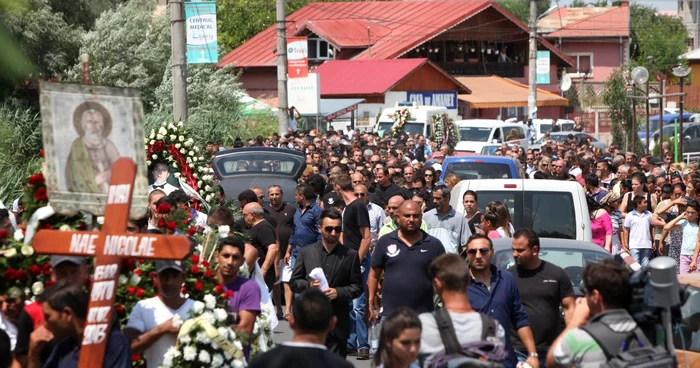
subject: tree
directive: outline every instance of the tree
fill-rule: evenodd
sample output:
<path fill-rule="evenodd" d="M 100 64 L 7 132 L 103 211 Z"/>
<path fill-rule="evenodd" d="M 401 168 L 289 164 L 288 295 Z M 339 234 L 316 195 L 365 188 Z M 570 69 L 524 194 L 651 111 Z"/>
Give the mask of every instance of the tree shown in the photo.
<path fill-rule="evenodd" d="M 91 82 L 99 85 L 136 88 L 140 90 L 145 110 L 150 111 L 155 103 L 155 91 L 161 83 L 163 73 L 171 56 L 169 14 L 153 15 L 155 2 L 148 0 L 132 0 L 114 9 L 106 11 L 97 19 L 94 30 L 87 32 L 82 39 L 82 51 L 90 54 Z M 70 77 L 74 81 L 80 81 L 82 74 L 82 65 L 76 62 Z"/>
<path fill-rule="evenodd" d="M 642 151 L 642 146 L 637 137 L 637 125 L 633 118 L 632 104 L 626 88 L 627 82 L 625 75 L 630 71 L 626 65 L 620 68 L 616 68 L 606 81 L 604 86 L 603 103 L 608 107 L 608 111 L 611 121 L 611 125 L 613 138 L 613 142 L 623 145 L 626 151 L 635 151 L 639 153 Z M 631 146 L 633 138 L 636 146 L 632 150 Z"/>
<path fill-rule="evenodd" d="M 631 56 L 637 64 L 646 66 L 651 73 L 668 71 L 670 67 L 677 65 L 679 56 L 686 52 L 686 43 L 688 34 L 685 26 L 680 18 L 657 14 L 656 9 L 650 7 L 634 4 L 630 6 L 631 36 Z"/>
<path fill-rule="evenodd" d="M 569 7 L 574 8 L 582 7 L 586 7 L 587 5 L 585 1 L 583 0 L 573 0 Z"/>
<path fill-rule="evenodd" d="M 499 0 L 498 2 L 509 12 L 528 25 L 529 17 L 529 0 Z M 537 0 L 537 12 L 538 16 L 542 15 L 550 8 L 551 4 L 551 0 Z"/>

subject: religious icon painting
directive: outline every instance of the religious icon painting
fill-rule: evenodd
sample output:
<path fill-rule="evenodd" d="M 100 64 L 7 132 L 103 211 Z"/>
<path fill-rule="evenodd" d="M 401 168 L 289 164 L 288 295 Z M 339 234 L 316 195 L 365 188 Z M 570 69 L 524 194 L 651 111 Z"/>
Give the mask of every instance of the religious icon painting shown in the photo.
<path fill-rule="evenodd" d="M 147 204 L 147 178 L 145 153 L 143 149 L 144 129 L 142 103 L 138 91 L 134 89 L 72 84 L 47 83 L 42 81 L 40 88 L 43 142 L 45 154 L 45 174 L 51 206 L 59 213 L 72 213 L 83 211 L 98 216 L 103 215 L 108 195 L 110 177 L 121 173 L 112 171 L 112 166 L 121 157 L 132 158 L 137 164 L 137 173 L 130 212 L 132 218 L 144 216 Z"/>

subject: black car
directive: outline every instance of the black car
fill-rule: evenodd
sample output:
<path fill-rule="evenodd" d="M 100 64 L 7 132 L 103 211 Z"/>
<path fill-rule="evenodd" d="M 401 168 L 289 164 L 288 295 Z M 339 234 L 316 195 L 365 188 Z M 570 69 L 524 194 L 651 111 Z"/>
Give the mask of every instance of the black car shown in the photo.
<path fill-rule="evenodd" d="M 262 188 L 266 192 L 271 185 L 278 185 L 283 189 L 283 202 L 293 202 L 297 183 L 306 167 L 305 154 L 299 151 L 281 148 L 261 147 L 246 147 L 217 152 L 212 165 L 214 171 L 228 199 L 235 199 L 240 192 L 255 186 Z"/>

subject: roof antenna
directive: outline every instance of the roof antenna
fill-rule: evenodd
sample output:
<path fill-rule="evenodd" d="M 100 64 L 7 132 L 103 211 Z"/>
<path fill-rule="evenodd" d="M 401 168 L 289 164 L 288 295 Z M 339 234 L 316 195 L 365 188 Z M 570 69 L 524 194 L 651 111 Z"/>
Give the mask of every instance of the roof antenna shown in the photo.
<path fill-rule="evenodd" d="M 371 60 L 372 56 L 371 47 L 371 39 L 370 26 L 367 26 L 368 44 L 369 57 Z"/>

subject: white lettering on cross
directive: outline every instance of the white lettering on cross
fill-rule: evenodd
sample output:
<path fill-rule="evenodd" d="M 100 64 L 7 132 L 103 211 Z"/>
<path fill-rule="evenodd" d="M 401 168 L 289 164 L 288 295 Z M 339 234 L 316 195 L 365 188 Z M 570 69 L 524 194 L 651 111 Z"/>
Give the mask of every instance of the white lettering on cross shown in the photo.
<path fill-rule="evenodd" d="M 72 253 L 84 255 L 94 255 L 95 251 L 95 246 L 94 242 L 99 236 L 99 234 L 81 234 L 73 234 L 71 240 L 69 251 Z"/>
<path fill-rule="evenodd" d="M 110 265 L 96 266 L 93 276 L 93 281 L 107 280 L 116 278 L 118 270 L 118 264 L 112 264 Z"/>
<path fill-rule="evenodd" d="M 82 345 L 86 345 L 97 344 L 104 342 L 107 336 L 106 331 L 107 333 L 108 324 L 101 324 L 89 325 L 85 326 L 83 337 Z"/>
<path fill-rule="evenodd" d="M 107 315 L 109 312 L 111 307 L 107 306 L 105 307 L 94 307 L 89 309 L 87 323 L 107 323 Z"/>
<path fill-rule="evenodd" d="M 129 193 L 131 186 L 130 184 L 120 184 L 118 185 L 110 185 L 108 193 L 108 197 L 107 204 L 123 204 L 128 202 L 129 198 Z"/>
<path fill-rule="evenodd" d="M 154 249 L 153 244 L 157 238 L 145 236 L 141 237 L 137 236 L 113 235 L 107 235 L 106 238 L 103 254 L 108 255 L 124 257 L 154 257 Z"/>
<path fill-rule="evenodd" d="M 104 281 L 94 282 L 92 287 L 90 301 L 92 302 L 107 301 L 111 301 L 114 294 L 115 288 L 114 289 L 115 283 L 112 279 L 112 281 Z"/>

